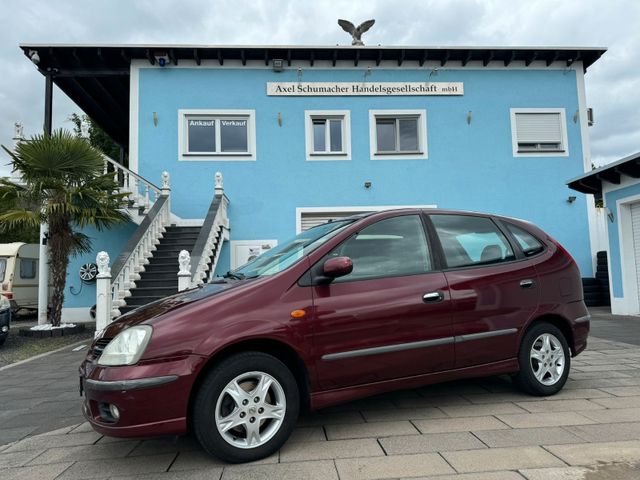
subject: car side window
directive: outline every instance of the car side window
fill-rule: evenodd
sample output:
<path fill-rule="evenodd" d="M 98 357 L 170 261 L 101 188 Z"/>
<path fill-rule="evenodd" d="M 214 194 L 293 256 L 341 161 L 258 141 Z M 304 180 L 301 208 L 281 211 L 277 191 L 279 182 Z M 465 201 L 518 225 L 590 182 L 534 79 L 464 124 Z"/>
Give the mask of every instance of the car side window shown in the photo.
<path fill-rule="evenodd" d="M 328 257 L 348 256 L 353 262 L 353 271 L 348 275 L 335 279 L 334 283 L 374 278 L 391 277 L 420 274 L 430 271 L 432 267 L 426 238 L 422 222 L 418 215 L 407 215 L 382 220 L 365 228 L 342 243 L 331 252 Z"/>
<path fill-rule="evenodd" d="M 491 219 L 484 217 L 478 217 L 467 215 L 431 215 L 430 217 L 442 245 L 447 266 L 451 268 L 470 266 L 478 266 L 514 260 L 515 254 L 506 238 Z"/>
<path fill-rule="evenodd" d="M 531 234 L 525 230 L 510 223 L 504 222 L 507 228 L 519 244 L 523 252 L 527 256 L 532 256 L 543 251 L 545 246 Z"/>

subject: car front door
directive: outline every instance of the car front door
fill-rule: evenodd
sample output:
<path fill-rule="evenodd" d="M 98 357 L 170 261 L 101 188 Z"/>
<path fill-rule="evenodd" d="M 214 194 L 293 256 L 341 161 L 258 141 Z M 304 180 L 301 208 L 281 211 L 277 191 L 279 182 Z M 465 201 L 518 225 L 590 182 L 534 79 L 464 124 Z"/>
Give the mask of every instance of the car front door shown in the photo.
<path fill-rule="evenodd" d="M 348 275 L 334 279 L 331 283 L 312 286 L 314 306 L 314 341 L 317 354 L 317 371 L 322 388 L 329 389 L 368 383 L 450 369 L 454 365 L 450 294 L 444 274 L 440 271 L 435 271 L 422 220 L 418 214 L 412 214 L 383 219 L 364 228 L 343 242 L 319 262 L 319 266 L 332 257 L 350 257 L 353 263 L 353 271 Z"/>
<path fill-rule="evenodd" d="M 455 340 L 455 367 L 459 368 L 490 363 L 517 357 L 517 339 L 520 330 L 537 309 L 539 293 L 536 272 L 531 261 L 515 253 L 513 247 L 493 220 L 488 217 L 469 215 L 431 214 L 430 219 L 440 241 L 442 255 L 446 264 L 445 275 L 451 292 L 454 336 Z"/>

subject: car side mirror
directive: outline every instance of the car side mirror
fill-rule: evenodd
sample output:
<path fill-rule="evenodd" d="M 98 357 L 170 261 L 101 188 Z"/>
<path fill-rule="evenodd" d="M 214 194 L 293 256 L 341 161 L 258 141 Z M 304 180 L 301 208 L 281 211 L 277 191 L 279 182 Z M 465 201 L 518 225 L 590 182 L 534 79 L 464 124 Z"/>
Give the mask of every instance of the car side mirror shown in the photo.
<path fill-rule="evenodd" d="M 323 272 L 324 276 L 331 280 L 340 277 L 350 274 L 353 270 L 353 263 L 350 257 L 343 256 L 331 258 L 325 261 L 323 265 Z"/>

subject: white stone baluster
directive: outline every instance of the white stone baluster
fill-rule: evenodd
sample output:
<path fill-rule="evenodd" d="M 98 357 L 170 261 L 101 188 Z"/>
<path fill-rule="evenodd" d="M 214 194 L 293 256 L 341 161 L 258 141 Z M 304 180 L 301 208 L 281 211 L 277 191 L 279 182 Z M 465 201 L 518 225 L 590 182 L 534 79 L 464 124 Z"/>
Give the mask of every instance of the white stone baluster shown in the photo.
<path fill-rule="evenodd" d="M 191 283 L 191 272 L 190 255 L 187 250 L 183 250 L 179 253 L 178 260 L 179 265 L 178 280 L 178 291 L 182 291 L 188 289 Z"/>
<path fill-rule="evenodd" d="M 111 274 L 109 264 L 110 259 L 107 252 L 102 251 L 97 254 L 96 261 L 98 268 L 98 274 L 96 278 L 96 335 L 104 329 L 111 321 L 112 300 L 111 281 Z"/>

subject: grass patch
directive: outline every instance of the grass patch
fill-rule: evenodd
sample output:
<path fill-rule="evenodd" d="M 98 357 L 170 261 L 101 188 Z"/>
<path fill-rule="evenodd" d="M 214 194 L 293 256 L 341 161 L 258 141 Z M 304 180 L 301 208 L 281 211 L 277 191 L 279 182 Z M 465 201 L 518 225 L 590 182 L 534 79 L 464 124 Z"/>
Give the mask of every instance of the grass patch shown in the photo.
<path fill-rule="evenodd" d="M 18 325 L 12 323 L 12 330 L 3 346 L 0 346 L 0 367 L 24 360 L 40 354 L 55 350 L 74 343 L 86 340 L 88 345 L 93 338 L 93 329 L 88 329 L 81 333 L 72 335 L 58 337 L 42 338 L 25 337 L 18 335 Z"/>

